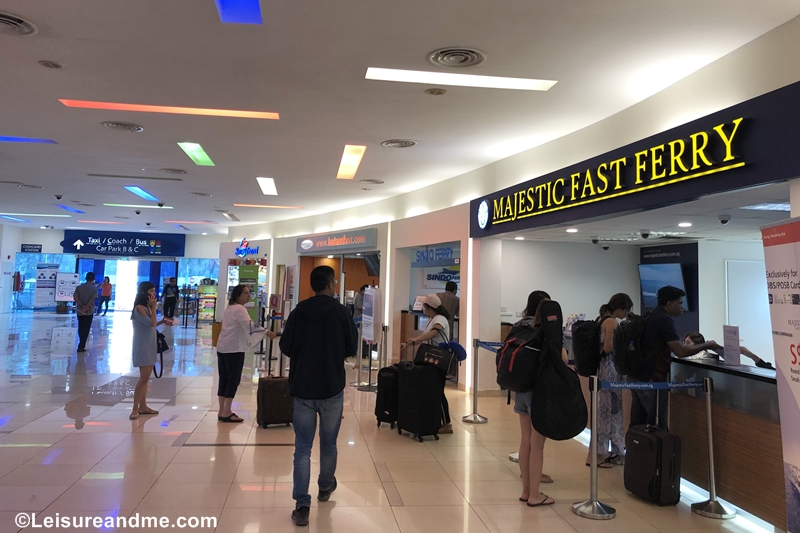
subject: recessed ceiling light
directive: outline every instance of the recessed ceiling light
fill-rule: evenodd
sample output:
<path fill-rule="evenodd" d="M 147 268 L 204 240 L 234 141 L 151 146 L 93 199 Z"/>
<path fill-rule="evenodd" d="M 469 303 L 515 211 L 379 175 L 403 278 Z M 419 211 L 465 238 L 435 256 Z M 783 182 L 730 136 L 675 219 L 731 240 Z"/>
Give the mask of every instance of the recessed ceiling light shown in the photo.
<path fill-rule="evenodd" d="M 334 258 L 334 255 L 328 255 L 327 258 L 330 259 Z"/>
<path fill-rule="evenodd" d="M 524 237 L 520 236 L 516 237 L 515 236 L 515 240 L 520 241 L 524 240 Z"/>
<path fill-rule="evenodd" d="M 0 216 L 7 216 L 30 217 L 44 217 L 65 218 L 71 218 L 71 215 L 53 214 L 32 214 L 10 213 L 0 213 Z"/>
<path fill-rule="evenodd" d="M 501 77 L 450 73 L 392 69 L 369 67 L 364 78 L 371 80 L 427 84 L 485 88 L 539 91 L 548 91 L 557 81 L 534 79 Z"/>
<path fill-rule="evenodd" d="M 183 169 L 171 168 L 162 168 L 158 170 L 163 173 L 174 174 L 187 174 L 187 171 Z"/>
<path fill-rule="evenodd" d="M 764 203 L 760 204 L 753 205 L 741 207 L 739 209 L 752 210 L 769 211 L 790 212 L 791 210 L 789 203 Z"/>
<path fill-rule="evenodd" d="M 226 218 L 231 221 L 240 221 L 237 216 L 231 213 L 226 212 L 222 215 Z"/>
<path fill-rule="evenodd" d="M 23 137 L 5 136 L 0 136 L 0 142 L 19 143 L 26 143 L 49 144 L 57 144 L 56 141 L 50 139 L 30 138 Z"/>
<path fill-rule="evenodd" d="M 192 195 L 202 197 L 211 197 L 212 195 L 211 193 L 193 192 L 191 192 Z"/>
<path fill-rule="evenodd" d="M 579 230 L 576 228 L 569 228 L 565 230 L 567 231 L 565 232 L 573 234 L 575 233 L 578 233 Z"/>
<path fill-rule="evenodd" d="M 682 222 L 677 225 L 680 227 L 685 228 L 692 227 L 692 223 L 690 222 Z"/>
<path fill-rule="evenodd" d="M 31 221 L 20 218 L 14 216 L 6 215 L 0 215 L 0 218 L 6 219 L 15 222 L 21 222 L 28 223 Z"/>
<path fill-rule="evenodd" d="M 20 183 L 18 186 L 22 188 L 38 189 L 42 189 L 43 188 L 42 186 L 27 184 Z"/>
<path fill-rule="evenodd" d="M 208 233 L 206 232 L 202 232 L 202 235 L 208 235 Z"/>
<path fill-rule="evenodd" d="M 337 179 L 353 179 L 357 171 L 363 156 L 366 150 L 366 146 L 356 145 L 345 145 L 339 169 L 337 175 Z"/>
<path fill-rule="evenodd" d="M 384 184 L 384 181 L 377 179 L 364 179 L 360 180 L 360 183 L 370 184 L 375 185 Z"/>
<path fill-rule="evenodd" d="M 59 99 L 59 101 L 67 107 L 76 108 L 124 111 L 177 114 L 207 116 L 277 120 L 279 119 L 279 114 L 272 112 L 265 112 L 234 110 L 214 109 L 184 107 L 162 106 L 116 103 Z"/>
<path fill-rule="evenodd" d="M 259 0 L 216 0 L 216 6 L 222 23 L 247 24 L 251 24 L 258 25 L 262 24 L 262 16 L 260 8 Z"/>
<path fill-rule="evenodd" d="M 241 204 L 235 203 L 234 207 L 262 208 L 281 209 L 305 209 L 301 206 L 292 206 L 274 205 L 252 204 Z"/>
<path fill-rule="evenodd" d="M 40 60 L 42 61 L 38 61 L 38 64 L 46 68 L 55 69 L 64 69 L 63 65 L 55 61 L 45 60 Z"/>
<path fill-rule="evenodd" d="M 430 88 L 425 90 L 425 94 L 436 96 L 444 95 L 447 91 L 445 89 L 437 88 Z"/>
<path fill-rule="evenodd" d="M 370 191 L 373 189 L 369 188 L 363 188 L 360 190 L 365 191 Z"/>
<path fill-rule="evenodd" d="M 141 126 L 136 124 L 124 122 L 108 121 L 100 123 L 105 127 L 121 131 L 132 132 L 136 133 L 144 131 L 144 128 Z"/>
<path fill-rule="evenodd" d="M 216 166 L 199 143 L 179 142 L 178 145 L 195 164 L 199 166 Z"/>
<path fill-rule="evenodd" d="M 125 186 L 124 188 L 130 192 L 144 199 L 150 201 L 157 202 L 160 200 L 154 196 L 140 187 L 136 186 Z"/>
<path fill-rule="evenodd" d="M 174 208 L 171 206 L 169 206 L 148 205 L 128 204 L 124 204 L 104 203 L 103 205 L 107 207 L 120 207 L 124 208 L 145 209 L 168 209 L 170 210 Z"/>
<path fill-rule="evenodd" d="M 273 178 L 263 177 L 257 177 L 256 179 L 261 190 L 264 195 L 278 195 L 276 188 L 275 183 Z"/>
<path fill-rule="evenodd" d="M 79 223 L 92 224 L 99 224 L 116 225 L 120 225 L 127 224 L 126 222 L 108 221 L 85 220 L 78 220 Z"/>
<path fill-rule="evenodd" d="M 389 148 L 403 148 L 412 147 L 418 144 L 418 141 L 410 139 L 392 139 L 381 142 L 381 146 Z"/>
<path fill-rule="evenodd" d="M 85 212 L 62 204 L 54 204 L 58 207 L 66 211 L 78 214 L 85 214 Z"/>

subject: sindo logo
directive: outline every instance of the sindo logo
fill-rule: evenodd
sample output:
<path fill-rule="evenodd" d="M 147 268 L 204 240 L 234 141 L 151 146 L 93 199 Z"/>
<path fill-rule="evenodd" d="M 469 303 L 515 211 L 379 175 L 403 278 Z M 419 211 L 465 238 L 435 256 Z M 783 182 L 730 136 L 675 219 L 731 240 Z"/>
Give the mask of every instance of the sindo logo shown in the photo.
<path fill-rule="evenodd" d="M 478 224 L 481 229 L 485 229 L 488 223 L 489 215 L 489 211 L 488 204 L 486 200 L 485 200 L 480 203 L 477 214 Z"/>
<path fill-rule="evenodd" d="M 307 239 L 302 241 L 300 245 L 302 249 L 307 250 L 311 249 L 313 246 L 313 241 Z"/>

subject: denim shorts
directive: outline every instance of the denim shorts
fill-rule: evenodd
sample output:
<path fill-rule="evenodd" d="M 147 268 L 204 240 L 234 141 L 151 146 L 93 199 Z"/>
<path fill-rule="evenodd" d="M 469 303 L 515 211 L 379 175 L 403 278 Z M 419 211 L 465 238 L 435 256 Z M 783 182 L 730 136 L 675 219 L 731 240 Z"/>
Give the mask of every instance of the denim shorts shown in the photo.
<path fill-rule="evenodd" d="M 523 415 L 531 416 L 532 404 L 532 392 L 525 392 L 523 393 L 514 393 L 515 400 L 513 409 L 515 413 Z"/>

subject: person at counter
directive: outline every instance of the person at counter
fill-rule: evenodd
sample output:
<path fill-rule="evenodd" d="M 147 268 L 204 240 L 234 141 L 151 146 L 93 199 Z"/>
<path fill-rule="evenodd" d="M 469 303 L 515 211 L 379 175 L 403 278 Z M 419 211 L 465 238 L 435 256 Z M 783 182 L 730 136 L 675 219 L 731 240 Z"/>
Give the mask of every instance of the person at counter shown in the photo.
<path fill-rule="evenodd" d="M 455 317 L 459 315 L 460 299 L 456 294 L 458 290 L 458 285 L 452 281 L 448 281 L 445 286 L 445 291 L 440 293 L 436 293 L 440 300 L 443 306 L 447 311 L 449 316 L 448 320 L 449 324 L 449 339 L 453 339 Z"/>
<path fill-rule="evenodd" d="M 640 374 L 628 377 L 631 382 L 667 382 L 669 377 L 669 368 L 673 354 L 679 358 L 684 358 L 695 355 L 704 350 L 718 350 L 723 348 L 714 340 L 685 347 L 676 331 L 673 318 L 681 315 L 683 308 L 683 299 L 686 293 L 682 289 L 669 285 L 660 288 L 657 293 L 657 305 L 646 320 L 641 339 L 641 352 L 643 356 L 642 370 Z M 658 410 L 658 426 L 663 429 L 667 429 L 668 404 L 668 390 L 640 390 L 632 389 L 632 398 L 630 420 L 630 425 L 655 425 L 656 417 L 656 410 Z"/>
<path fill-rule="evenodd" d="M 354 305 L 353 314 L 353 318 L 356 319 L 361 318 L 363 313 L 363 306 L 365 291 L 365 289 L 370 286 L 365 284 L 359 290 L 356 294 L 354 298 L 353 307 Z"/>
<path fill-rule="evenodd" d="M 756 367 L 774 370 L 775 368 L 771 363 L 764 361 L 758 356 L 744 346 L 740 346 L 740 354 L 754 361 Z M 684 340 L 684 346 L 688 347 L 706 343 L 704 336 L 698 332 L 687 334 Z M 704 350 L 697 354 L 685 358 L 686 360 L 709 359 L 721 360 L 721 355 Z"/>

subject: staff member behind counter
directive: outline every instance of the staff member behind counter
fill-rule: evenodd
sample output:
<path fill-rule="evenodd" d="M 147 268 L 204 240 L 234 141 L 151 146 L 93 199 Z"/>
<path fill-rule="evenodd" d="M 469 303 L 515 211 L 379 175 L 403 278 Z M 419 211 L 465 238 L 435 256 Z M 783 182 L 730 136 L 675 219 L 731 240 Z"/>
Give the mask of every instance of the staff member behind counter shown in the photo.
<path fill-rule="evenodd" d="M 753 360 L 756 366 L 760 368 L 770 369 L 774 370 L 775 369 L 771 363 L 764 361 L 750 350 L 743 346 L 740 346 L 741 354 Z M 684 346 L 689 347 L 705 343 L 706 341 L 703 335 L 698 332 L 687 334 L 684 340 Z M 704 350 L 695 355 L 683 358 L 686 360 L 711 359 L 721 360 L 720 354 Z"/>

